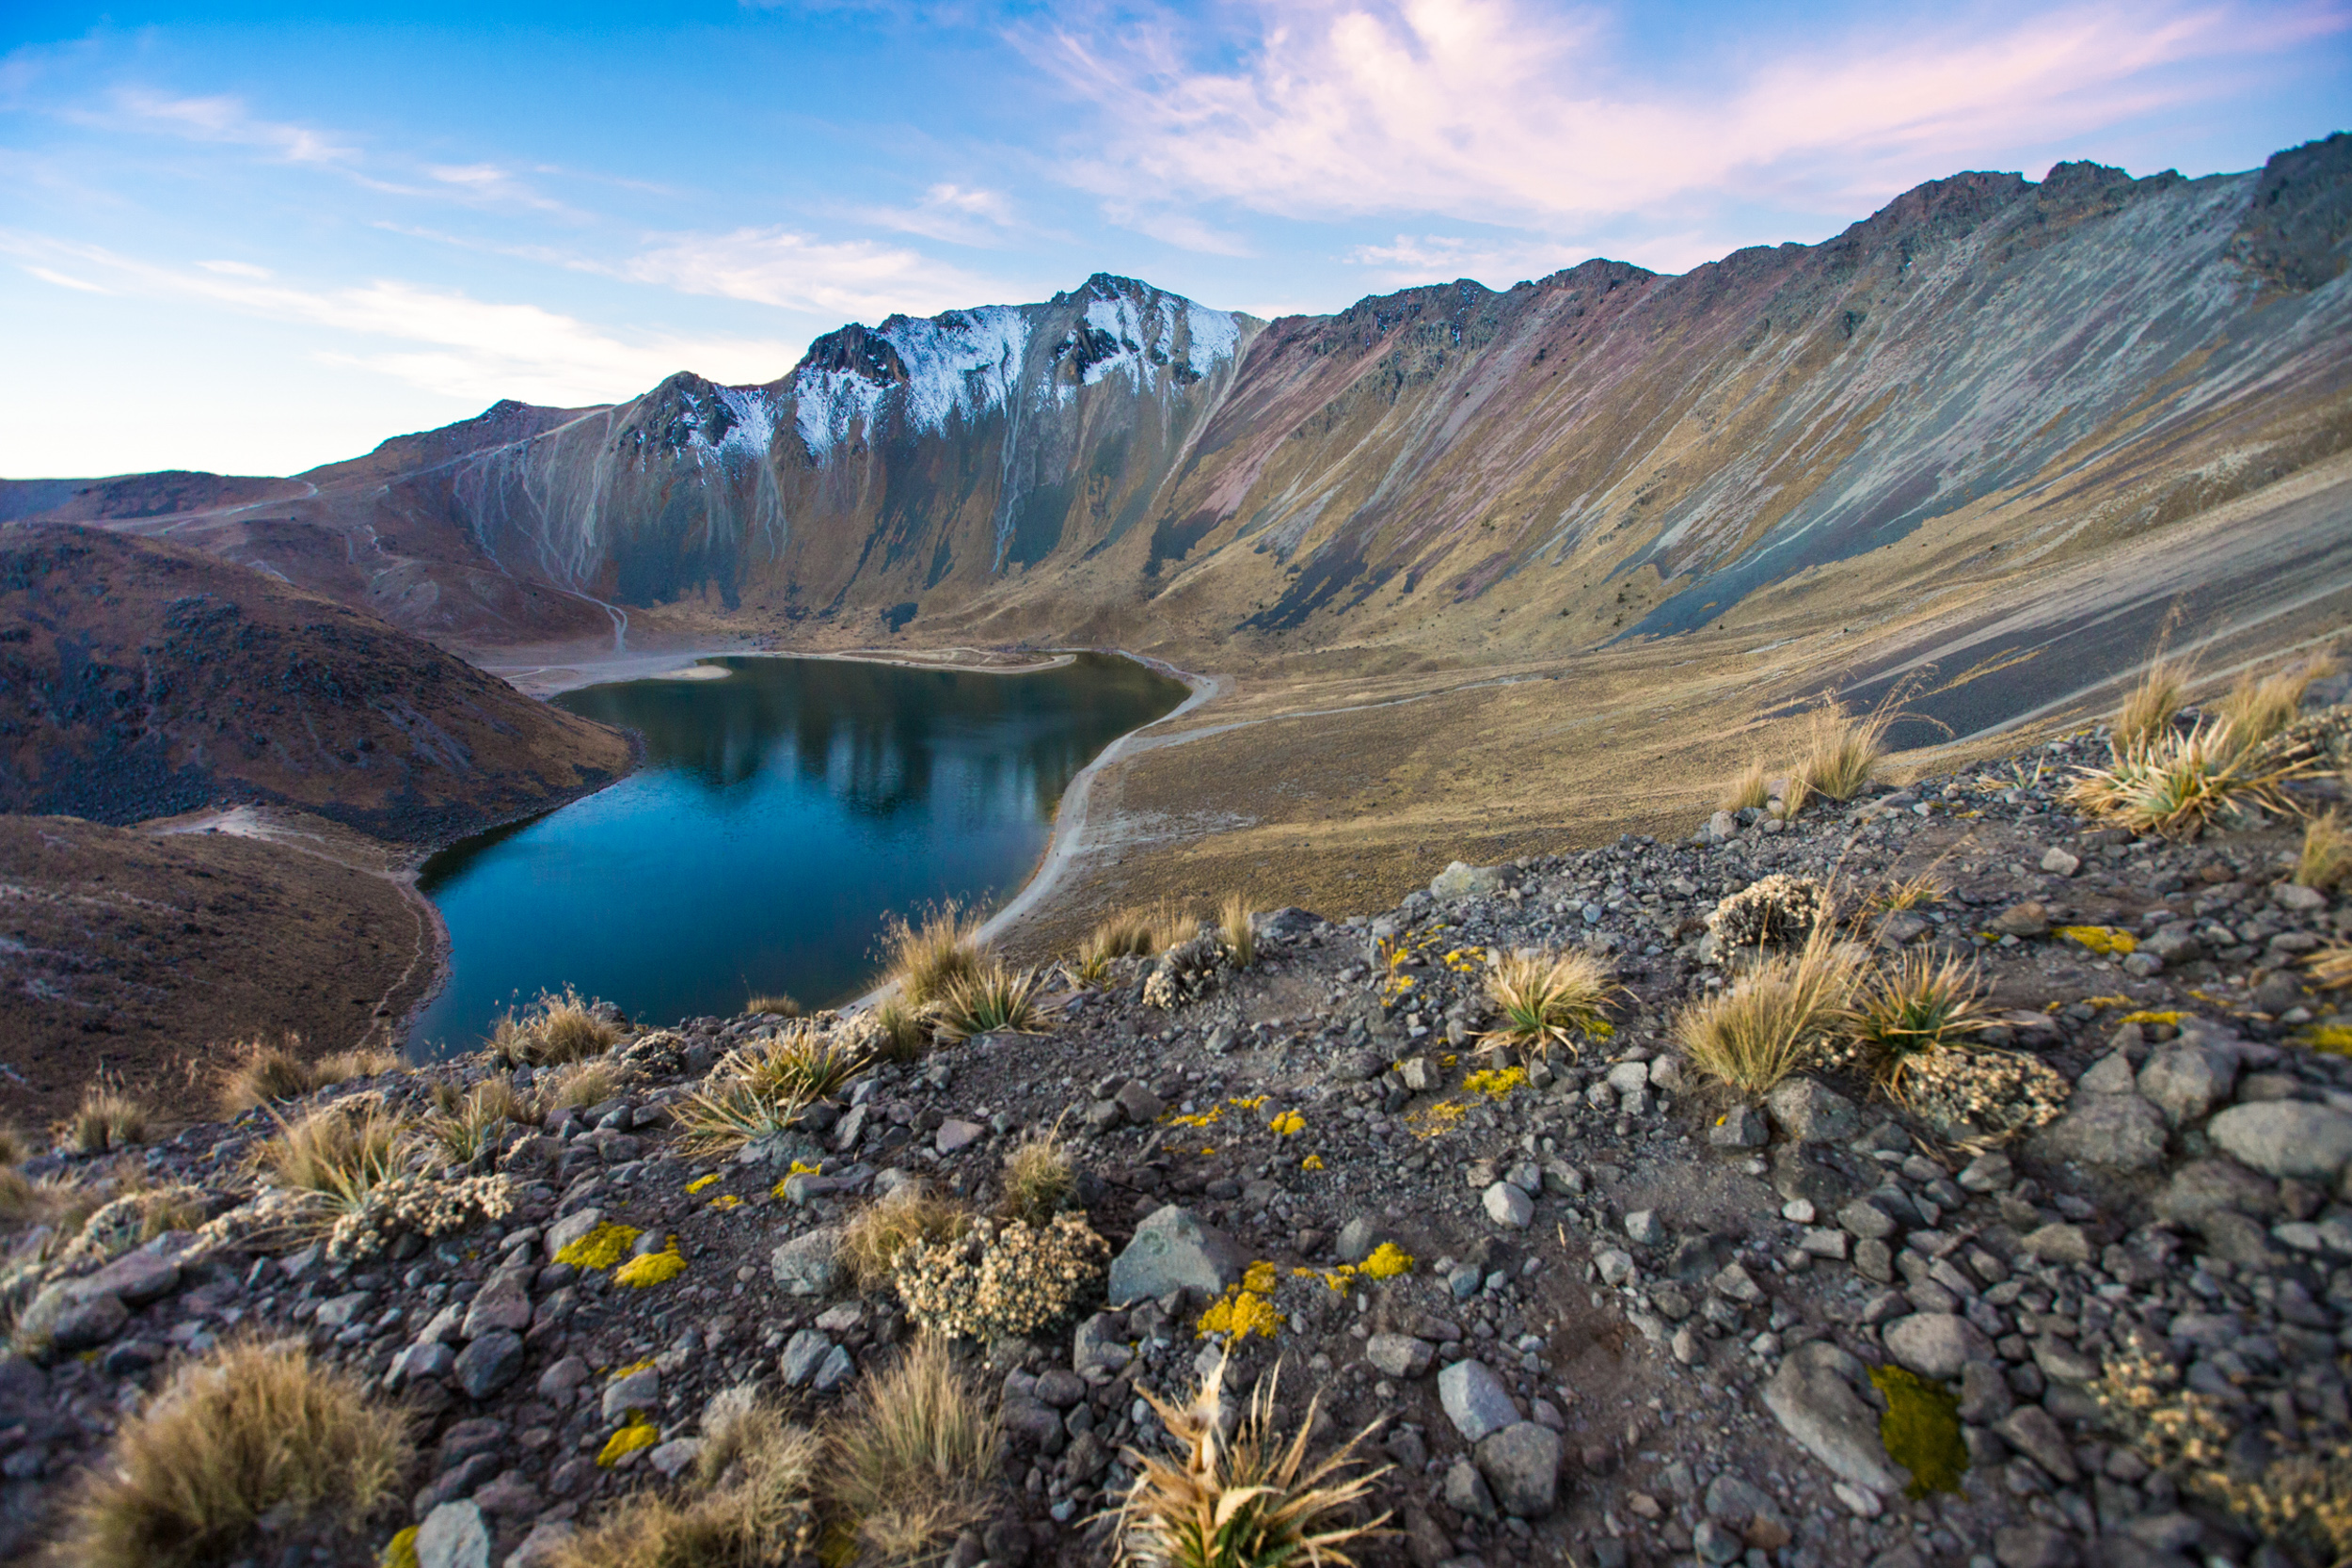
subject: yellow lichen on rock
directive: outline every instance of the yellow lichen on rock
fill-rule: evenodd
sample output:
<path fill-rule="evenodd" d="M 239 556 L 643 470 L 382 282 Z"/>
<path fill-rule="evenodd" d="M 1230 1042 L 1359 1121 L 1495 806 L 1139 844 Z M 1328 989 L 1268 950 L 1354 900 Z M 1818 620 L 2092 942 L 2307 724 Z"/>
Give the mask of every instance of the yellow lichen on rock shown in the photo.
<path fill-rule="evenodd" d="M 1870 1381 L 1888 1402 L 1881 1419 L 1881 1438 L 1889 1457 L 1912 1475 L 1907 1494 L 1915 1499 L 1939 1492 L 1957 1493 L 1969 1463 L 1955 1397 L 1944 1385 L 1891 1364 L 1871 1368 Z"/>
<path fill-rule="evenodd" d="M 604 1222 L 585 1235 L 559 1249 L 555 1255 L 555 1261 L 586 1270 L 601 1270 L 612 1267 L 627 1256 L 641 1233 L 636 1227 L 614 1222 Z"/>

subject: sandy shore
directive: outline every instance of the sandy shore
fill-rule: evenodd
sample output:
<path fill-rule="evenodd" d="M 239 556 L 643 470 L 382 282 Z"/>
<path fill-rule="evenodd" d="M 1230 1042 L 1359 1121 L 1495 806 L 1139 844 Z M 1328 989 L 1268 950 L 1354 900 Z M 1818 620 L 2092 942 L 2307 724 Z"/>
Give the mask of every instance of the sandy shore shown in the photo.
<path fill-rule="evenodd" d="M 752 657 L 819 659 L 981 674 L 1025 674 L 1059 668 L 1074 662 L 1074 654 L 1063 653 L 1007 663 L 979 662 L 992 657 L 978 650 L 960 649 L 904 653 L 879 650 L 817 651 L 716 646 L 652 652 L 613 653 L 542 663 L 507 663 L 477 658 L 478 666 L 532 695 L 546 698 L 591 686 L 642 679 L 709 680 L 725 678 L 729 671 L 704 660 Z"/>

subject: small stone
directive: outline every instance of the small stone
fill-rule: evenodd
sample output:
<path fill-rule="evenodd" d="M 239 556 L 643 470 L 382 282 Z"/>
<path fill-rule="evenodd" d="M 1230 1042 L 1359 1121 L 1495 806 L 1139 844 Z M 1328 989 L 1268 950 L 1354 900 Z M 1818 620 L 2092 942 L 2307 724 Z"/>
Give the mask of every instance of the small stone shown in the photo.
<path fill-rule="evenodd" d="M 1755 1148 L 1764 1147 L 1770 1140 L 1769 1125 L 1761 1113 L 1752 1106 L 1742 1104 L 1735 1106 L 1716 1118 L 1708 1131 L 1708 1141 L 1711 1147 L 1733 1148 Z"/>
<path fill-rule="evenodd" d="M 559 1220 L 548 1229 L 544 1242 L 548 1255 L 552 1259 L 573 1243 L 584 1239 L 603 1223 L 604 1215 L 601 1208 L 584 1207 Z"/>
<path fill-rule="evenodd" d="M 2034 1148 L 2043 1159 L 2076 1162 L 2125 1170 L 2154 1170 L 2162 1165 L 2167 1138 L 2167 1123 L 2157 1108 L 2135 1093 L 2093 1094 L 2078 1097 L 2065 1115 L 2035 1135 Z"/>
<path fill-rule="evenodd" d="M 1081 1373 L 1092 1370 L 1115 1371 L 1128 1364 L 1134 1354 L 1124 1341 L 1128 1326 L 1122 1315 L 1105 1312 L 1093 1314 L 1080 1323 L 1073 1336 L 1073 1367 Z"/>
<path fill-rule="evenodd" d="M 2068 1534 L 2045 1524 L 2030 1522 L 2001 1527 L 1994 1534 L 1994 1558 L 2000 1568 L 2071 1568 L 2077 1559 Z"/>
<path fill-rule="evenodd" d="M 1065 1369 L 1048 1368 L 1038 1375 L 1033 1394 L 1040 1402 L 1057 1410 L 1069 1410 L 1086 1399 L 1088 1390 L 1085 1381 L 1075 1373 Z"/>
<path fill-rule="evenodd" d="M 1620 1095 L 1630 1094 L 1649 1085 L 1649 1069 L 1646 1061 L 1629 1061 L 1613 1064 L 1605 1076 L 1605 1083 Z"/>
<path fill-rule="evenodd" d="M 52 1321 L 48 1335 L 49 1349 L 59 1354 L 72 1354 L 93 1349 L 112 1339 L 126 1324 L 131 1315 L 120 1300 L 112 1293 L 101 1291 L 67 1303 Z"/>
<path fill-rule="evenodd" d="M 1506 1388 L 1491 1369 L 1479 1361 L 1467 1359 L 1450 1365 L 1438 1373 L 1438 1391 L 1443 1409 L 1464 1441 L 1474 1446 L 1489 1434 L 1518 1422 L 1519 1418 Z"/>
<path fill-rule="evenodd" d="M 2015 936 L 2023 939 L 2046 935 L 2050 927 L 2047 911 L 2039 901 L 2026 900 L 2003 911 L 1991 921 L 1990 927 L 1995 934 Z"/>
<path fill-rule="evenodd" d="M 485 1399 L 509 1385 L 520 1372 L 524 1358 L 524 1345 L 521 1337 L 510 1331 L 499 1330 L 481 1337 L 457 1354 L 452 1368 L 453 1376 L 467 1394 L 477 1401 Z"/>
<path fill-rule="evenodd" d="M 674 1479 L 696 1459 L 705 1444 L 699 1437 L 684 1437 L 656 1446 L 647 1455 L 647 1464 L 666 1479 Z"/>
<path fill-rule="evenodd" d="M 1898 1227 L 1894 1219 L 1876 1204 L 1856 1198 L 1840 1209 L 1836 1216 L 1839 1226 L 1848 1233 L 1861 1240 L 1885 1240 L 1897 1234 Z"/>
<path fill-rule="evenodd" d="M 1761 1300 L 1764 1293 L 1744 1266 L 1735 1262 L 1719 1271 L 1709 1281 L 1709 1288 L 1716 1294 L 1742 1306 L 1752 1305 Z"/>
<path fill-rule="evenodd" d="M 2137 1075 L 2137 1091 L 2162 1111 L 2168 1121 L 2176 1128 L 2203 1117 L 2215 1106 L 2227 1101 L 2234 1088 L 2239 1069 L 2236 1053 L 2186 1042 L 2174 1042 L 2153 1052 Z"/>
<path fill-rule="evenodd" d="M 2087 1094 L 2114 1095 L 2133 1093 L 2137 1084 L 2129 1056 L 2119 1050 L 2103 1057 L 2077 1079 L 2076 1088 Z"/>
<path fill-rule="evenodd" d="M 1765 1099 L 1766 1108 L 1786 1137 L 1797 1143 L 1845 1143 L 1862 1132 L 1860 1113 L 1851 1101 L 1810 1078 L 1791 1078 L 1775 1087 Z"/>
<path fill-rule="evenodd" d="M 1855 1393 L 1854 1383 L 1865 1375 L 1859 1361 L 1832 1343 L 1819 1340 L 1801 1345 L 1788 1355 L 1764 1388 L 1763 1402 L 1790 1436 L 1844 1482 L 1869 1493 L 1892 1493 L 1903 1485 L 1892 1469 L 1880 1438 L 1877 1414 Z M 1866 1516 L 1875 1516 L 1876 1498 L 1869 1509 L 1854 1508 Z"/>
<path fill-rule="evenodd" d="M 1423 1339 L 1392 1332 L 1371 1335 L 1365 1345 L 1365 1360 L 1386 1376 L 1402 1379 L 1415 1379 L 1426 1373 L 1434 1355 L 1433 1347 Z"/>
<path fill-rule="evenodd" d="M 1923 1377 L 1943 1381 L 1960 1377 L 1968 1360 L 1989 1358 L 1994 1354 L 1989 1338 L 1968 1320 L 1954 1313 L 1921 1312 L 1889 1323 L 1881 1332 L 1889 1354 L 1898 1363 Z"/>
<path fill-rule="evenodd" d="M 1166 1104 L 1141 1082 L 1130 1080 L 1115 1097 L 1127 1118 L 1136 1124 L 1148 1126 L 1158 1119 L 1166 1111 Z"/>
<path fill-rule="evenodd" d="M 503 1271 L 489 1277 L 469 1306 L 459 1332 L 462 1338 L 469 1341 L 488 1333 L 501 1330 L 521 1332 L 531 1325 L 533 1311 L 526 1275 Z"/>
<path fill-rule="evenodd" d="M 1486 1214 L 1495 1225 L 1511 1229 L 1524 1229 L 1533 1222 L 1534 1205 L 1525 1192 L 1510 1182 L 1499 1180 L 1487 1187 L 1481 1200 Z"/>
<path fill-rule="evenodd" d="M 1620 1249 L 1609 1248 L 1594 1255 L 1593 1261 L 1603 1283 L 1614 1288 L 1625 1284 L 1635 1275 L 1635 1264 L 1631 1256 Z"/>
<path fill-rule="evenodd" d="M 2080 1474 L 2070 1447 L 2053 1416 L 2040 1404 L 2022 1404 L 1994 1424 L 1994 1430 L 2004 1439 L 2026 1455 L 2060 1483 L 2070 1484 L 2077 1481 Z"/>
<path fill-rule="evenodd" d="M 796 1237 L 774 1248 L 771 1255 L 771 1270 L 775 1282 L 789 1294 L 813 1296 L 828 1294 L 841 1276 L 838 1256 L 842 1232 L 839 1227 L 824 1227 Z"/>
<path fill-rule="evenodd" d="M 1424 1054 L 1419 1054 L 1408 1058 L 1399 1064 L 1398 1070 L 1405 1086 L 1410 1093 L 1431 1093 L 1443 1085 L 1443 1071 L 1432 1058 Z"/>
<path fill-rule="evenodd" d="M 448 1378 L 453 1370 L 457 1353 L 447 1343 L 437 1340 L 421 1340 L 402 1349 L 386 1374 L 387 1386 L 395 1390 L 417 1380 L 426 1378 Z"/>
<path fill-rule="evenodd" d="M 987 1129 L 980 1123 L 956 1118 L 944 1119 L 934 1134 L 934 1147 L 942 1156 L 957 1153 L 985 1134 Z"/>
<path fill-rule="evenodd" d="M 1447 1505 L 1457 1513 L 1491 1521 L 1498 1517 L 1498 1511 L 1484 1479 L 1469 1460 L 1456 1459 L 1449 1469 L 1445 1481 L 1443 1494 Z"/>
<path fill-rule="evenodd" d="M 2235 1105 L 2213 1117 L 2206 1130 L 2216 1145 L 2246 1164 L 2271 1177 L 2333 1180 L 2352 1155 L 2352 1117 L 2330 1107 L 2292 1101 L 2276 1101 Z"/>
<path fill-rule="evenodd" d="M 779 1376 L 787 1387 L 801 1387 L 810 1380 L 826 1353 L 833 1348 L 833 1342 L 828 1336 L 813 1328 L 803 1328 L 794 1333 L 787 1342 L 779 1361 Z"/>
<path fill-rule="evenodd" d="M 2044 854 L 2040 863 L 2042 871 L 2062 877 L 2073 877 L 2080 867 L 2081 859 L 2062 848 L 2053 847 Z"/>
<path fill-rule="evenodd" d="M 135 1309 L 172 1293 L 180 1286 L 182 1272 L 177 1261 L 142 1250 L 130 1252 L 79 1283 L 83 1293 L 101 1291 L 114 1295 L 125 1306 Z"/>
<path fill-rule="evenodd" d="M 1107 1282 L 1107 1299 L 1113 1307 L 1164 1297 L 1176 1289 L 1191 1289 L 1215 1296 L 1238 1280 L 1248 1260 L 1243 1249 L 1221 1232 L 1201 1224 L 1187 1209 L 1168 1204 L 1138 1225 L 1130 1243 L 1111 1262 Z"/>
<path fill-rule="evenodd" d="M 421 1526 L 413 1541 L 418 1568 L 488 1568 L 491 1545 L 490 1534 L 481 1509 L 470 1500 L 446 1501 L 432 1510 Z"/>
<path fill-rule="evenodd" d="M 1562 1441 L 1558 1433 L 1534 1422 L 1516 1421 L 1475 1444 L 1476 1463 L 1498 1507 L 1505 1513 L 1527 1520 L 1547 1517 L 1555 1508 Z"/>
<path fill-rule="evenodd" d="M 833 1346 L 818 1366 L 809 1385 L 814 1392 L 822 1395 L 834 1392 L 853 1377 L 856 1370 L 854 1362 L 846 1348 L 837 1344 Z"/>
<path fill-rule="evenodd" d="M 1387 1227 L 1377 1220 L 1365 1216 L 1359 1216 L 1349 1220 L 1341 1227 L 1336 1244 L 1339 1260 L 1350 1264 L 1360 1264 L 1383 1242 L 1391 1239 Z"/>
<path fill-rule="evenodd" d="M 1663 1244 L 1670 1239 L 1668 1230 L 1653 1210 L 1645 1209 L 1629 1212 L 1625 1217 L 1624 1227 L 1629 1238 L 1640 1244 L 1654 1246 Z"/>
<path fill-rule="evenodd" d="M 569 1520 L 548 1520 L 537 1524 L 505 1560 L 501 1568 L 550 1568 L 563 1556 L 578 1528 Z"/>
<path fill-rule="evenodd" d="M 2078 1265 L 2088 1263 L 2092 1256 L 2092 1248 L 2089 1238 L 2080 1226 L 2067 1223 L 2051 1223 L 2024 1235 L 2019 1244 L 2033 1257 L 2046 1262 Z"/>

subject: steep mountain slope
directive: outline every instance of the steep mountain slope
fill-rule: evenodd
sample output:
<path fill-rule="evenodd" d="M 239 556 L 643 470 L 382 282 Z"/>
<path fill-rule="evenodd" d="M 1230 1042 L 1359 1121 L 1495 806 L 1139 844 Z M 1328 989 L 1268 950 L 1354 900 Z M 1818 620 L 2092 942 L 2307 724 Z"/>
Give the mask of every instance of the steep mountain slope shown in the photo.
<path fill-rule="evenodd" d="M 830 333 L 781 381 L 727 388 L 683 373 L 614 408 L 549 411 L 514 404 L 298 478 L 310 490 L 117 525 L 158 529 L 467 647 L 624 632 L 631 610 L 796 630 L 802 640 L 961 637 L 1111 641 L 1260 660 L 1366 642 L 1468 658 L 1560 654 L 1629 632 L 1675 634 L 1724 619 L 1761 591 L 1889 550 L 1933 519 L 1986 523 L 1990 567 L 2089 558 L 2352 446 L 2352 135 L 2280 153 L 2261 171 L 2190 181 L 2067 163 L 2042 181 L 1975 172 L 1920 186 L 1824 245 L 1750 248 L 1673 278 L 1598 260 L 1499 293 L 1468 280 L 1367 300 L 1335 316 L 1257 323 L 1106 275 L 1041 306 L 985 308 Z"/>
<path fill-rule="evenodd" d="M 359 611 L 180 546 L 64 523 L 0 528 L 0 810 L 125 823 L 221 803 L 250 801 L 294 804 L 389 840 L 430 840 L 574 795 L 613 778 L 628 765 L 628 744 L 620 735 L 537 702 L 421 640 Z"/>

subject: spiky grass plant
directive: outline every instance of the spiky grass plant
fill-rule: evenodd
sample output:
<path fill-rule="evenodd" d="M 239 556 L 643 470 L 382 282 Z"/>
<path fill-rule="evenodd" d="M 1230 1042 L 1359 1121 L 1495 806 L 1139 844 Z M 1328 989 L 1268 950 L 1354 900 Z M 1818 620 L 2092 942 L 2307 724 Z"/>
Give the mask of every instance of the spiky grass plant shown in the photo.
<path fill-rule="evenodd" d="M 2306 822 L 2294 879 L 2298 885 L 2322 890 L 2336 887 L 2352 870 L 2352 832 L 2348 832 L 2340 813 L 2332 808 Z"/>
<path fill-rule="evenodd" d="M 423 1132 L 446 1166 L 455 1169 L 470 1165 L 499 1144 L 507 1126 L 535 1121 L 532 1106 L 516 1090 L 510 1078 L 496 1074 L 478 1083 L 454 1104 L 428 1120 Z"/>
<path fill-rule="evenodd" d="M 1575 1056 L 1581 1053 L 1578 1036 L 1612 1033 L 1603 1009 L 1609 997 L 1620 990 L 1607 961 L 1588 949 L 1572 947 L 1497 954 L 1486 977 L 1486 996 L 1504 1021 L 1484 1037 L 1548 1055 L 1557 1047 Z"/>
<path fill-rule="evenodd" d="M 1254 961 L 1257 950 L 1256 930 L 1253 923 L 1254 911 L 1246 896 L 1238 892 L 1227 896 L 1220 904 L 1217 918 L 1219 940 L 1232 964 L 1237 969 L 1248 969 Z"/>
<path fill-rule="evenodd" d="M 746 1000 L 745 1012 L 752 1015 L 763 1015 L 795 1019 L 802 1017 L 804 1010 L 799 1001 L 787 992 L 778 991 L 754 994 Z"/>
<path fill-rule="evenodd" d="M 730 1068 L 761 1093 L 775 1099 L 811 1102 L 834 1098 L 845 1085 L 871 1064 L 866 1053 L 856 1046 L 807 1026 L 798 1026 L 736 1053 Z"/>
<path fill-rule="evenodd" d="M 1771 798 L 1767 765 L 1761 757 L 1751 759 L 1740 774 L 1735 777 L 1720 802 L 1720 809 L 1733 813 L 1747 809 L 1761 809 Z"/>
<path fill-rule="evenodd" d="M 1883 702 L 1867 715 L 1855 715 L 1839 703 L 1825 704 L 1809 714 L 1804 743 L 1783 798 L 1788 816 L 1796 816 L 1803 799 L 1816 793 L 1841 802 L 1851 799 L 1869 784 L 1884 755 L 1884 739 L 1898 712 L 1892 702 Z"/>
<path fill-rule="evenodd" d="M 2227 694 L 2211 705 L 2210 716 L 2216 725 L 2217 743 L 2233 754 L 2244 755 L 2257 751 L 2296 718 L 2306 688 L 2330 669 L 2325 661 L 2311 661 L 2259 677 L 2250 670 L 2242 674 Z"/>
<path fill-rule="evenodd" d="M 498 1022 L 487 1050 L 493 1059 L 505 1065 L 557 1066 L 602 1055 L 619 1039 L 619 1030 L 595 1016 L 593 1006 L 574 989 L 567 987 L 561 992 L 542 991 L 530 1012 L 519 1019 L 511 1012 Z"/>
<path fill-rule="evenodd" d="M 552 1568 L 763 1568 L 813 1556 L 817 1532 L 811 1494 L 822 1449 L 816 1433 L 786 1424 L 777 1408 L 742 1384 L 713 1397 L 702 1417 L 703 1442 L 691 1472 L 694 1488 L 675 1497 L 639 1490 L 611 1507 L 594 1526 L 562 1542 L 551 1560 Z"/>
<path fill-rule="evenodd" d="M 1993 1021 L 1979 1006 L 1984 993 L 1981 976 L 1975 965 L 1955 955 L 1915 948 L 1906 951 L 1896 962 L 1872 969 L 1858 984 L 1841 1022 L 1843 1033 L 1856 1045 L 1864 1064 L 1891 1099 L 1903 1102 L 1906 1076 L 1925 1057 L 1965 1042 Z"/>
<path fill-rule="evenodd" d="M 14 1164 L 0 1168 L 0 1225 L 48 1225 L 56 1236 L 67 1238 L 79 1234 L 85 1221 L 106 1200 L 72 1169 L 30 1179 Z"/>
<path fill-rule="evenodd" d="M 963 1234 L 973 1217 L 967 1205 L 937 1193 L 922 1181 L 909 1181 L 864 1207 L 843 1227 L 839 1257 L 861 1291 L 876 1291 L 891 1281 L 900 1255 L 915 1242 L 951 1242 Z"/>
<path fill-rule="evenodd" d="M 933 1025 L 940 1037 L 958 1042 L 993 1032 L 1036 1033 L 1040 1029 L 1041 1016 L 1035 1003 L 1042 982 L 1036 970 L 1012 971 L 993 960 L 973 974 L 949 983 L 937 996 L 932 1006 Z"/>
<path fill-rule="evenodd" d="M 1004 1192 L 1001 1209 L 1006 1217 L 1043 1227 L 1069 1202 L 1076 1188 L 1076 1172 L 1073 1161 L 1055 1131 L 1048 1130 L 1028 1136 L 1007 1155 L 1004 1164 Z"/>
<path fill-rule="evenodd" d="M 975 974 L 983 965 L 984 958 L 978 939 L 981 919 L 951 899 L 932 910 L 917 927 L 903 917 L 894 916 L 885 924 L 883 937 L 890 983 L 910 1006 L 924 1007 L 937 1000 L 950 985 Z"/>
<path fill-rule="evenodd" d="M 2081 768 L 2063 792 L 2064 799 L 2093 816 L 2139 832 L 2152 832 L 2177 838 L 2193 837 L 2226 815 L 2247 805 L 2287 809 L 2279 785 L 2310 770 L 2309 760 L 2271 765 L 2257 752 L 2239 751 L 2206 722 L 2185 733 L 2172 730 L 2116 753 L 2108 767 Z"/>
<path fill-rule="evenodd" d="M 1222 1360 L 1202 1380 L 1193 1400 L 1178 1408 L 1144 1393 L 1167 1428 L 1177 1454 L 1126 1450 L 1124 1457 L 1136 1473 L 1117 1511 L 1119 1562 L 1144 1568 L 1271 1568 L 1295 1562 L 1352 1568 L 1356 1560 L 1345 1549 L 1382 1535 L 1389 1513 L 1365 1521 L 1366 1500 L 1375 1482 L 1393 1466 L 1360 1471 L 1358 1451 L 1378 1423 L 1311 1464 L 1308 1449 L 1315 1423 L 1316 1401 L 1287 1440 L 1279 1430 L 1273 1402 L 1279 1371 L 1259 1383 L 1231 1437 L 1224 1433 L 1221 1389 L 1228 1364 Z"/>
<path fill-rule="evenodd" d="M 1891 913 L 1927 907 L 1939 902 L 1949 895 L 1950 886 L 1931 873 L 1924 872 L 1912 877 L 1889 880 L 1871 895 L 1869 904 L 1872 909 Z"/>
<path fill-rule="evenodd" d="M 322 1519 L 354 1530 L 396 1493 L 413 1456 L 404 1413 L 372 1399 L 355 1375 L 316 1361 L 298 1344 L 232 1343 L 180 1369 L 161 1395 L 118 1430 L 107 1462 L 90 1469 L 66 1527 L 64 1560 L 86 1568 L 192 1568 L 239 1558 L 263 1528 L 282 1528 Z"/>
<path fill-rule="evenodd" d="M 1843 1017 L 1860 978 L 1858 962 L 1836 942 L 1834 919 L 1823 918 L 1798 951 L 1766 957 L 1724 990 L 1685 1006 L 1673 1022 L 1672 1034 L 1696 1069 L 1744 1097 L 1760 1096 L 1816 1057 Z"/>
<path fill-rule="evenodd" d="M 74 1152 L 88 1156 L 146 1143 L 156 1115 L 151 1104 L 130 1092 L 117 1076 L 102 1075 L 88 1086 L 62 1129 L 64 1144 Z"/>
<path fill-rule="evenodd" d="M 983 1514 L 996 1461 L 1001 1421 L 977 1386 L 956 1365 L 945 1338 L 926 1332 L 890 1365 L 867 1376 L 831 1430 L 824 1489 L 830 1499 L 854 1519 L 857 1538 L 881 1562 L 923 1562 Z"/>
<path fill-rule="evenodd" d="M 878 1059 L 898 1064 L 918 1060 L 926 1053 L 930 1044 L 929 1023 L 923 1013 L 896 992 L 884 995 L 866 1012 L 867 1032 L 866 1046 Z"/>
<path fill-rule="evenodd" d="M 700 1155 L 731 1154 L 751 1143 L 796 1126 L 810 1101 L 799 1100 L 781 1100 L 769 1096 L 739 1076 L 716 1075 L 706 1086 L 691 1090 L 673 1107 L 673 1115 L 682 1135 L 678 1146 L 683 1152 Z"/>
<path fill-rule="evenodd" d="M 371 1099 L 358 1105 L 343 1103 L 319 1108 L 292 1122 L 278 1119 L 278 1132 L 256 1149 L 255 1162 L 283 1187 L 314 1196 L 321 1214 L 326 1221 L 363 1211 L 370 1193 L 406 1173 L 413 1149 L 413 1132 L 404 1120 Z"/>

